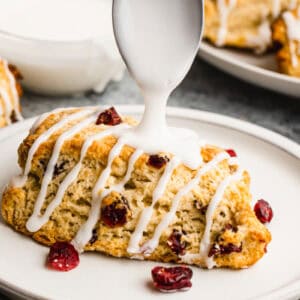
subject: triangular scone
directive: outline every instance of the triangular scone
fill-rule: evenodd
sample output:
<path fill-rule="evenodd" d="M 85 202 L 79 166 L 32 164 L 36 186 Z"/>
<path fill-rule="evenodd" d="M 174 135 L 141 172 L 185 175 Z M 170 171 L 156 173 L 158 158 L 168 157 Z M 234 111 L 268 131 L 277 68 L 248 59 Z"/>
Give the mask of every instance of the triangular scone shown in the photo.
<path fill-rule="evenodd" d="M 228 46 L 240 48 L 253 49 L 259 52 L 263 52 L 269 48 L 272 44 L 271 31 L 271 25 L 274 19 L 276 19 L 282 11 L 295 6 L 297 3 L 300 4 L 300 0 L 205 0 L 205 28 L 204 37 L 217 46 Z"/>
<path fill-rule="evenodd" d="M 112 159 L 111 150 L 116 147 L 118 139 L 109 132 L 127 124 L 136 124 L 129 118 L 123 118 L 123 122 L 117 126 L 96 125 L 96 117 L 87 109 L 71 109 L 63 111 L 59 110 L 42 117 L 19 147 L 19 164 L 27 176 L 15 178 L 3 194 L 2 205 L 2 216 L 14 229 L 32 237 L 42 244 L 50 245 L 57 241 L 71 241 L 79 250 L 82 245 L 85 251 L 99 251 L 112 256 L 154 260 L 164 262 L 173 262 L 195 264 L 204 267 L 214 267 L 244 268 L 253 264 L 264 255 L 271 236 L 266 227 L 259 222 L 250 206 L 251 198 L 249 187 L 250 180 L 248 173 L 239 167 L 236 160 L 223 150 L 213 146 L 205 146 L 198 150 L 203 159 L 203 164 L 199 170 L 191 170 L 183 165 L 174 163 L 174 157 L 169 153 L 160 153 L 158 157 L 139 152 L 127 145 L 121 148 L 119 155 Z M 46 198 L 41 197 L 41 186 L 45 189 Z M 104 185 L 98 184 L 101 177 L 106 178 Z M 96 183 L 101 190 L 94 194 Z M 168 179 L 166 169 L 173 171 Z M 41 209 L 39 212 L 37 201 L 39 196 Z M 71 185 L 65 183 L 73 177 Z M 32 163 L 27 163 L 32 156 Z"/>
<path fill-rule="evenodd" d="M 286 11 L 274 22 L 272 27 L 273 31 L 272 38 L 273 36 L 273 41 L 277 48 L 277 52 L 276 56 L 280 72 L 292 76 L 296 77 L 300 77 L 300 35 L 299 31 L 300 21 L 300 3 L 295 9 Z"/>

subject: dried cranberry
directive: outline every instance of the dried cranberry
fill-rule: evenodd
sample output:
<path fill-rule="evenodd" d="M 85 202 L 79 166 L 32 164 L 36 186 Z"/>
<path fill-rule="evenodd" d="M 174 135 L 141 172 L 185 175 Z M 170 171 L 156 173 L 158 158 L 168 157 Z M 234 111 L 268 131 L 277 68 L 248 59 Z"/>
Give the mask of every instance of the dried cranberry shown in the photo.
<path fill-rule="evenodd" d="M 163 292 L 173 292 L 187 290 L 192 286 L 191 280 L 193 273 L 189 267 L 185 266 L 181 266 L 165 268 L 165 267 L 158 266 L 152 269 L 152 276 L 154 287 Z"/>
<path fill-rule="evenodd" d="M 109 125 L 113 126 L 122 123 L 122 119 L 121 118 L 117 112 L 114 107 L 112 107 L 108 109 L 99 114 L 98 118 L 96 122 L 96 125 L 104 124 L 105 125 Z"/>
<path fill-rule="evenodd" d="M 101 211 L 101 219 L 107 226 L 112 227 L 122 226 L 127 223 L 129 207 L 128 201 L 123 196 L 118 199 L 110 204 L 103 207 Z"/>
<path fill-rule="evenodd" d="M 169 158 L 165 156 L 154 155 L 150 155 L 148 161 L 148 165 L 149 165 L 158 169 L 162 168 L 168 161 L 169 163 Z"/>
<path fill-rule="evenodd" d="M 223 246 L 222 244 L 220 248 L 221 250 L 221 254 L 229 254 L 233 252 L 239 253 L 242 252 L 242 245 L 238 246 L 235 245 L 231 243 L 230 243 L 227 245 Z"/>
<path fill-rule="evenodd" d="M 226 151 L 230 156 L 231 157 L 237 157 L 237 155 L 235 151 L 236 150 L 230 149 L 226 149 Z"/>
<path fill-rule="evenodd" d="M 242 250 L 242 244 L 239 246 L 237 246 L 231 243 L 230 243 L 226 245 L 222 245 L 214 244 L 211 248 L 209 252 L 208 257 L 211 257 L 215 255 L 224 255 L 229 254 L 233 252 L 240 253 Z"/>
<path fill-rule="evenodd" d="M 72 244 L 65 242 L 57 242 L 51 246 L 49 254 L 47 260 L 47 266 L 52 269 L 54 269 L 60 271 L 69 271 L 73 269 L 78 266 L 79 262 L 79 257 L 78 253 Z"/>
<path fill-rule="evenodd" d="M 167 239 L 167 244 L 176 255 L 184 255 L 185 250 L 186 246 L 186 242 L 182 241 L 181 242 L 182 233 L 177 230 L 173 230 L 173 231 L 168 240 Z"/>
<path fill-rule="evenodd" d="M 272 220 L 273 216 L 273 211 L 271 207 L 268 202 L 262 199 L 261 199 L 259 200 L 258 200 L 254 207 L 254 211 L 257 217 L 261 223 L 268 223 Z"/>

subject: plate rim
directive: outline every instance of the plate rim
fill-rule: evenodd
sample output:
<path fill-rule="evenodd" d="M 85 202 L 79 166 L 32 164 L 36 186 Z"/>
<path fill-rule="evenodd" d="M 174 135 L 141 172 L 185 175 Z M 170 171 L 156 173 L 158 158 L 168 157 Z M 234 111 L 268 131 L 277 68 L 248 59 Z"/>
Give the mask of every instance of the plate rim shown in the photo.
<path fill-rule="evenodd" d="M 194 109 L 178 107 L 167 107 L 167 117 L 178 117 L 184 119 L 197 120 L 205 123 L 225 127 L 251 136 L 257 138 L 278 148 L 295 158 L 300 160 L 300 145 L 290 139 L 270 130 L 254 124 L 235 118 L 216 113 L 208 112 Z M 285 299 L 292 299 L 300 295 L 300 278 L 294 281 L 289 283 L 283 287 L 280 287 L 266 294 L 256 297 L 257 300 L 270 299 L 280 299 L 280 297 L 289 297 Z M 37 117 L 33 117 L 14 124 L 1 130 L 0 131 L 0 143 L 4 142 L 12 137 L 12 136 L 24 131 L 25 128 L 34 122 Z M 32 299 L 47 299 L 42 296 L 33 293 L 8 282 L 4 279 L 0 277 L 0 288 L 4 291 L 18 296 L 25 299 L 29 297 Z M 122 113 L 141 114 L 144 109 L 144 105 L 115 105 L 118 110 Z"/>
<path fill-rule="evenodd" d="M 217 48 L 204 41 L 200 44 L 199 52 L 203 52 L 208 55 L 213 56 L 225 62 L 240 68 L 250 70 L 255 73 L 258 74 L 278 79 L 279 80 L 284 81 L 288 83 L 296 83 L 300 84 L 300 79 L 295 77 L 289 76 L 288 75 L 277 72 L 260 67 L 251 64 L 243 61 L 240 61 L 235 58 L 230 57 L 230 61 L 227 56 L 229 55 L 223 53 L 219 53 L 218 50 L 222 50 L 222 48 Z M 223 48 L 225 49 L 230 50 L 230 48 Z"/>

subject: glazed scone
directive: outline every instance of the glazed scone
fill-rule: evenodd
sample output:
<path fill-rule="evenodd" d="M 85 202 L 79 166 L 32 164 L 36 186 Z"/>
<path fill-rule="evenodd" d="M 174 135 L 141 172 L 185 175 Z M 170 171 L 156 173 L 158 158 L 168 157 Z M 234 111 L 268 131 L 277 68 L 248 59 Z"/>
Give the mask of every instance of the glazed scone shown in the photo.
<path fill-rule="evenodd" d="M 214 267 L 245 268 L 253 264 L 265 254 L 266 248 L 271 239 L 271 233 L 257 218 L 251 207 L 250 180 L 248 173 L 239 167 L 237 160 L 220 148 L 208 145 L 199 148 L 199 154 L 203 159 L 203 163 L 198 170 L 192 170 L 177 161 L 171 153 L 159 153 L 155 155 L 149 155 L 120 142 L 117 137 L 121 129 L 137 125 L 133 119 L 126 117 L 119 118 L 117 114 L 107 115 L 112 109 L 100 114 L 92 108 L 61 110 L 44 115 L 33 127 L 30 133 L 19 147 L 19 164 L 23 171 L 23 175 L 14 179 L 4 192 L 2 202 L 2 214 L 7 223 L 16 230 L 31 237 L 42 244 L 51 245 L 58 241 L 69 241 L 79 250 L 98 251 L 112 256 L 191 264 L 210 268 Z"/>
<path fill-rule="evenodd" d="M 272 44 L 271 33 L 271 22 L 278 17 L 281 12 L 289 8 L 295 7 L 299 0 L 205 0 L 205 38 L 217 46 L 228 46 L 240 48 L 253 49 L 257 52 L 261 53 L 268 49 Z"/>
<path fill-rule="evenodd" d="M 280 72 L 292 76 L 296 77 L 300 77 L 300 5 L 294 9 L 284 12 L 274 23 L 272 27 L 273 33 L 272 35 L 274 44 L 277 46 L 277 51 L 276 55 L 279 68 Z"/>
<path fill-rule="evenodd" d="M 9 65 L 6 60 L 0 58 L 0 127 L 4 127 L 23 119 L 22 118 L 20 111 L 21 108 L 19 98 L 22 94 L 22 90 L 21 86 L 18 81 L 22 79 L 22 76 L 18 70 L 14 65 Z"/>

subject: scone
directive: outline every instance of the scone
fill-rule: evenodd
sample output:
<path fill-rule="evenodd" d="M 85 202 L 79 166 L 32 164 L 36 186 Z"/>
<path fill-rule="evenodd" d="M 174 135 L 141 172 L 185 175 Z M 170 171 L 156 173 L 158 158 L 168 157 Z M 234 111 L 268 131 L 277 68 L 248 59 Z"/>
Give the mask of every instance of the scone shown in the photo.
<path fill-rule="evenodd" d="M 289 8 L 294 8 L 300 1 L 298 0 L 205 0 L 205 38 L 217 46 L 230 46 L 240 48 L 253 49 L 257 52 L 261 53 L 268 49 L 272 44 L 271 33 L 271 22 L 278 17 L 281 12 Z"/>
<path fill-rule="evenodd" d="M 192 170 L 178 162 L 172 153 L 148 154 L 124 144 L 117 138 L 124 128 L 137 125 L 135 121 L 128 117 L 120 117 L 113 108 L 100 112 L 98 108 L 72 108 L 67 110 L 58 110 L 42 116 L 36 123 L 19 148 L 19 164 L 23 171 L 22 175 L 14 178 L 4 192 L 2 202 L 2 214 L 7 223 L 16 230 L 31 237 L 42 244 L 51 245 L 56 242 L 71 242 L 78 251 L 97 251 L 113 256 L 168 262 L 191 264 L 209 268 L 216 267 L 245 268 L 253 264 L 265 254 L 271 235 L 267 228 L 258 220 L 250 205 L 251 197 L 249 189 L 250 179 L 247 171 L 242 169 L 231 152 L 214 146 L 206 145 L 198 148 L 204 162 L 198 170 Z"/>
<path fill-rule="evenodd" d="M 294 9 L 284 12 L 274 23 L 272 27 L 273 31 L 272 35 L 274 44 L 277 46 L 277 53 L 276 55 L 279 67 L 280 72 L 284 73 L 291 76 L 300 77 L 300 5 Z"/>
<path fill-rule="evenodd" d="M 22 89 L 18 81 L 23 78 L 20 73 L 16 67 L 8 64 L 6 60 L 0 58 L 0 127 L 4 127 L 20 120 L 22 120 L 22 117 L 20 111 L 21 108 L 19 98 L 22 93 Z"/>

